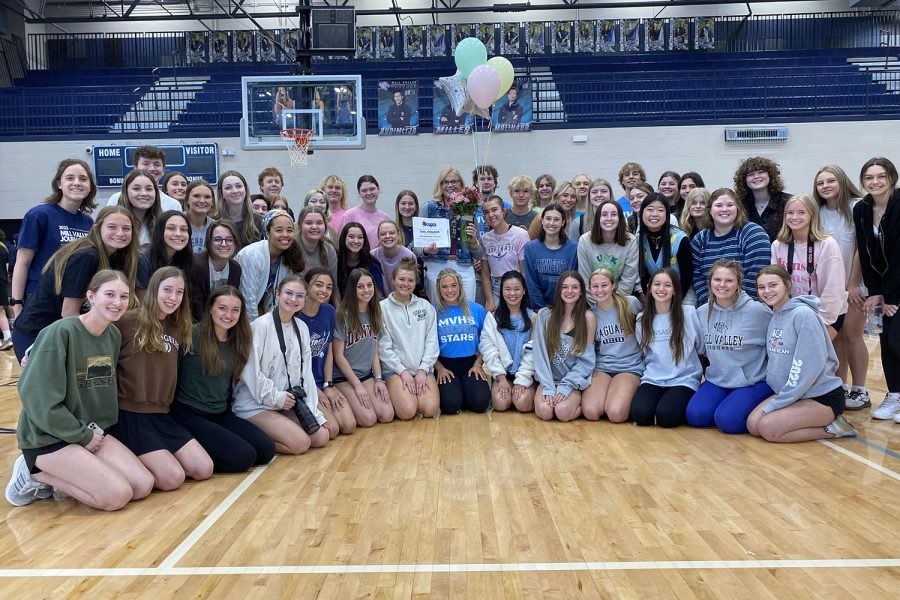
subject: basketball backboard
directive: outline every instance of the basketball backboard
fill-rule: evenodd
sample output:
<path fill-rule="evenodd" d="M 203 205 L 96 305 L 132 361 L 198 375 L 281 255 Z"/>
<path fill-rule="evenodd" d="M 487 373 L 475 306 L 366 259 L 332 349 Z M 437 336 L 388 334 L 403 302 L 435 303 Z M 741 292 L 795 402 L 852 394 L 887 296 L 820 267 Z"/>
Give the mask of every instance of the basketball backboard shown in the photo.
<path fill-rule="evenodd" d="M 242 78 L 241 147 L 246 150 L 267 149 L 285 149 L 280 132 L 284 129 L 295 128 L 311 129 L 314 133 L 309 146 L 313 149 L 365 149 L 365 122 L 362 115 L 361 75 L 307 76 L 266 76 Z"/>

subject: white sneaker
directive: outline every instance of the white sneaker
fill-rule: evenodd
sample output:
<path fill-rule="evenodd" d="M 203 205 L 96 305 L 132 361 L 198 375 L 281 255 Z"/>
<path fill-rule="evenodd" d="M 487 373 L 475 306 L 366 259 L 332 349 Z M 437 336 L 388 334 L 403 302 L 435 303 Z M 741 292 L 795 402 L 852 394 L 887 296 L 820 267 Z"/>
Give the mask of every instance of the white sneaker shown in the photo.
<path fill-rule="evenodd" d="M 8 502 L 15 506 L 24 506 L 29 504 L 36 499 L 46 499 L 52 496 L 54 490 L 49 486 L 34 479 L 28 469 L 23 455 L 19 455 L 14 464 L 10 481 L 6 487 L 5 496 Z"/>
<path fill-rule="evenodd" d="M 845 404 L 845 410 L 852 411 L 862 410 L 871 406 L 870 398 L 867 390 L 857 391 L 859 390 L 849 391 L 846 397 Z"/>
<path fill-rule="evenodd" d="M 898 412 L 898 413 L 894 415 L 893 420 L 896 423 L 900 424 L 900 412 Z"/>
<path fill-rule="evenodd" d="M 896 414 L 900 413 L 900 397 L 897 396 L 887 395 L 881 404 L 876 408 L 872 410 L 871 414 L 872 418 L 882 420 L 891 420 Z"/>

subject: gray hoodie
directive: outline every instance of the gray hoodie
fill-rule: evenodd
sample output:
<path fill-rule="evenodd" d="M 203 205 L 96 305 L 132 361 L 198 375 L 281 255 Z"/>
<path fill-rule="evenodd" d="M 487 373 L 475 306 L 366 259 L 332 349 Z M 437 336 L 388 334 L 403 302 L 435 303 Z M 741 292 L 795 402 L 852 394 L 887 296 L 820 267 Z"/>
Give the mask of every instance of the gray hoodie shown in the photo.
<path fill-rule="evenodd" d="M 595 338 L 595 351 L 596 357 L 594 370 L 609 373 L 632 373 L 639 376 L 643 373 L 644 367 L 643 359 L 637 339 L 634 335 L 625 335 L 622 330 L 617 311 L 613 308 L 608 311 L 604 311 L 595 306 L 592 310 L 596 316 L 597 326 Z M 633 296 L 627 296 L 627 302 L 636 316 L 641 310 L 640 302 Z"/>
<path fill-rule="evenodd" d="M 558 393 L 568 396 L 573 390 L 584 390 L 590 385 L 595 361 L 594 344 L 589 341 L 594 337 L 592 332 L 588 332 L 589 338 L 584 351 L 581 355 L 573 355 L 569 352 L 575 339 L 571 336 L 561 332 L 560 346 L 555 356 L 548 356 L 546 341 L 546 330 L 550 312 L 550 308 L 544 308 L 539 311 L 533 333 L 533 350 L 535 379 L 542 385 L 544 395 L 551 395 Z"/>
<path fill-rule="evenodd" d="M 781 309 L 774 312 L 768 327 L 767 344 L 768 360 L 766 382 L 777 393 L 772 400 L 764 409 L 765 414 L 788 406 L 801 399 L 815 398 L 829 393 L 842 385 L 842 381 L 835 375 L 838 359 L 822 320 L 818 313 L 819 298 L 804 295 L 791 298 Z"/>
<path fill-rule="evenodd" d="M 697 309 L 700 332 L 710 364 L 706 371 L 706 380 L 722 388 L 730 389 L 751 386 L 766 379 L 766 329 L 772 313 L 765 305 L 751 298 L 742 290 L 735 303 L 727 308 L 720 308 L 711 296 L 710 302 Z"/>
<path fill-rule="evenodd" d="M 702 339 L 699 333 L 699 326 L 696 308 L 682 304 L 684 316 L 683 357 L 679 363 L 675 363 L 670 346 L 671 330 L 670 317 L 669 313 L 656 315 L 653 320 L 654 337 L 644 355 L 645 367 L 641 382 L 662 387 L 684 386 L 696 391 L 700 384 L 702 369 L 698 353 L 703 351 Z M 639 343 L 642 338 L 642 328 L 639 315 L 635 334 Z"/>
<path fill-rule="evenodd" d="M 399 375 L 404 369 L 413 375 L 420 369 L 430 374 L 439 355 L 435 310 L 432 305 L 423 299 L 413 295 L 409 304 L 400 303 L 392 292 L 388 297 L 380 301 L 380 307 L 384 324 L 384 331 L 379 339 L 379 355 L 383 370 L 391 371 Z"/>

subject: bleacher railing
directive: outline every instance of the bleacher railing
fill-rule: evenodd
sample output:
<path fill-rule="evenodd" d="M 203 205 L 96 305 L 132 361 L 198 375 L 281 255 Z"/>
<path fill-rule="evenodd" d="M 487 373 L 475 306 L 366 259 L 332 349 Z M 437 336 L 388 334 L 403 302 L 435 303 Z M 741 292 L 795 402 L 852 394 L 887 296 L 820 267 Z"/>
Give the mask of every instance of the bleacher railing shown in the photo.
<path fill-rule="evenodd" d="M 616 52 L 653 50 L 650 35 L 661 38 L 664 52 L 694 51 L 701 47 L 709 50 L 738 52 L 745 51 L 820 49 L 833 48 L 875 48 L 900 45 L 900 11 L 878 11 L 867 14 L 855 12 L 761 15 L 687 19 L 686 43 L 677 43 L 676 31 L 686 25 L 675 19 L 657 19 L 566 21 L 538 23 L 542 38 L 537 46 L 525 40 L 536 24 L 518 24 L 515 45 L 506 43 L 504 24 L 472 24 L 437 26 L 445 28 L 446 38 L 440 48 L 420 41 L 414 53 L 407 42 L 410 29 L 434 26 L 388 26 L 357 28 L 357 38 L 372 44 L 371 48 L 357 51 L 357 60 L 384 60 L 389 53 L 391 60 L 420 60 L 452 55 L 452 39 L 470 27 L 471 34 L 484 35 L 494 53 L 510 58 L 563 53 L 590 54 L 600 50 L 601 29 L 613 22 Z M 255 31 L 171 32 L 57 34 L 30 34 L 27 41 L 28 68 L 32 70 L 78 68 L 109 68 L 148 67 L 195 64 L 201 59 L 210 61 L 293 63 L 290 47 L 295 32 L 291 30 L 273 30 L 264 34 Z M 636 47 L 623 42 L 626 21 L 637 22 Z M 556 47 L 561 23 L 571 36 L 566 49 Z M 580 44 L 575 40 L 583 23 L 591 33 L 590 44 Z M 390 39 L 386 52 L 375 51 L 383 33 Z M 314 57 L 317 63 L 347 61 L 346 57 Z M 264 54 L 261 48 L 269 43 L 263 37 L 280 41 L 279 48 L 269 46 Z M 661 35 L 654 34 L 655 27 L 663 27 Z M 705 26 L 710 22 L 714 23 L 709 34 Z M 689 50 L 674 50 L 683 45 Z M 701 38 L 709 43 L 698 43 Z"/>
<path fill-rule="evenodd" d="M 625 71 L 601 76 L 562 72 L 553 78 L 566 118 L 547 127 L 598 127 L 622 124 L 682 124 L 764 120 L 768 122 L 822 120 L 833 118 L 866 119 L 900 119 L 900 72 L 879 73 L 878 81 L 849 67 L 824 67 L 797 68 L 797 73 L 779 73 L 777 69 L 764 69 L 736 74 L 723 70 L 691 70 L 688 78 L 658 71 L 639 74 Z M 7 89 L 0 93 L 0 137 L 33 136 L 75 137 L 100 134 L 115 135 L 114 126 L 130 113 L 129 131 L 142 131 L 142 124 L 171 120 L 170 135 L 237 136 L 241 107 L 240 83 L 209 83 L 185 113 L 172 112 L 159 116 L 177 96 L 167 99 L 162 91 L 149 103 L 140 102 L 141 92 L 122 86 L 92 86 L 64 92 L 48 87 L 27 87 Z M 418 78 L 420 130 L 428 133 L 432 119 L 432 79 Z M 377 124 L 378 92 L 376 80 L 363 80 L 363 112 L 368 123 Z M 535 123 L 540 123 L 541 99 L 534 97 Z"/>

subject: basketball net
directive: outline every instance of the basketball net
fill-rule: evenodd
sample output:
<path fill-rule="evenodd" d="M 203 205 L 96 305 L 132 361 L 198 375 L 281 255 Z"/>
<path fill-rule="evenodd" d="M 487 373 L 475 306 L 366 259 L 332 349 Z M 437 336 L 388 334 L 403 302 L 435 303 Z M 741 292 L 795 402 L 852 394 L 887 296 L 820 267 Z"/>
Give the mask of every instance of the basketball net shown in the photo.
<path fill-rule="evenodd" d="M 291 167 L 304 167 L 308 166 L 308 152 L 310 141 L 314 134 L 313 130 L 296 128 L 289 128 L 281 131 L 281 137 L 287 148 L 291 162 Z"/>

